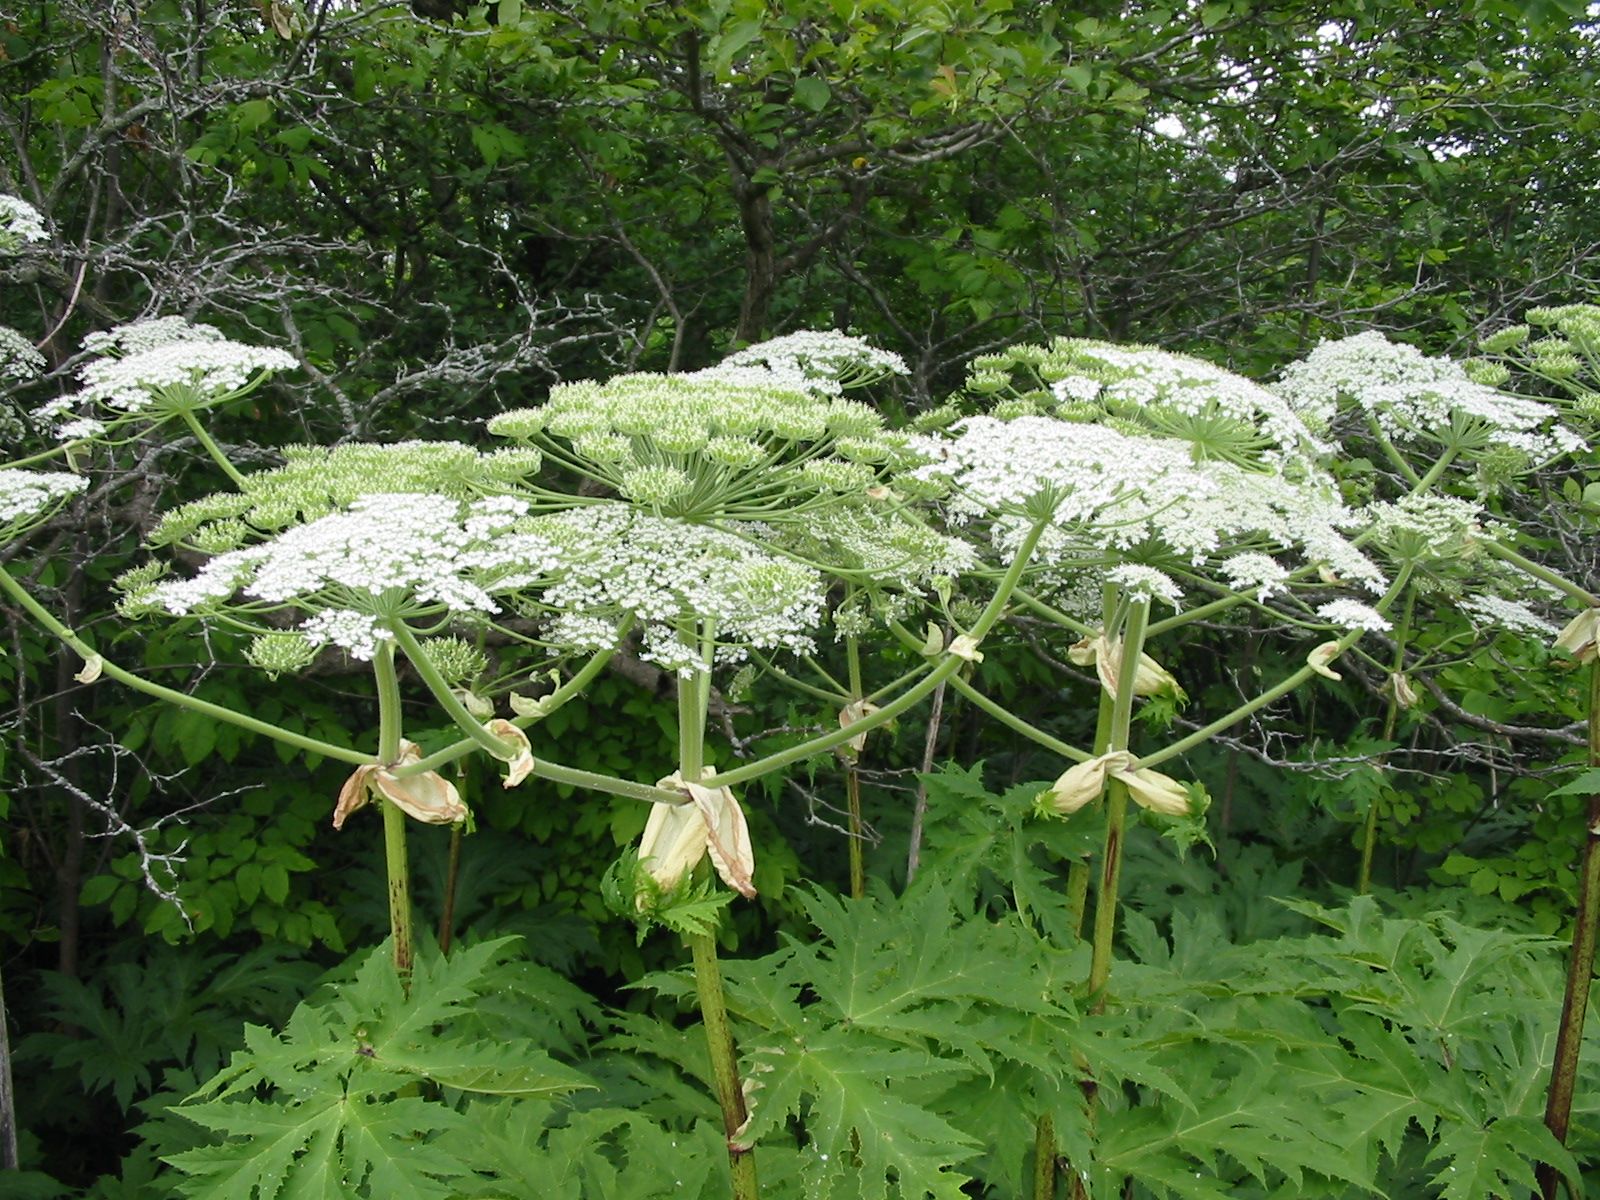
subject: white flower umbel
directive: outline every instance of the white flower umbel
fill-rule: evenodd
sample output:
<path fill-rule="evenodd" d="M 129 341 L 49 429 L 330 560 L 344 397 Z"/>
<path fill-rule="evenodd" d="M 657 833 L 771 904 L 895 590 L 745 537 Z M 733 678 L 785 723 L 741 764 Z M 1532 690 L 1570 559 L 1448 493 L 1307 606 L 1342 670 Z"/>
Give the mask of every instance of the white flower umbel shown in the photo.
<path fill-rule="evenodd" d="M 27 244 L 47 240 L 49 235 L 41 215 L 32 205 L 13 195 L 0 193 L 0 253 L 14 253 Z"/>
<path fill-rule="evenodd" d="M 868 405 L 773 383 L 774 376 L 765 371 L 737 380 L 693 376 L 623 375 L 603 383 L 581 382 L 556 387 L 543 407 L 508 412 L 489 421 L 490 432 L 540 445 L 551 455 L 658 515 L 702 520 L 725 519 L 803 520 L 838 496 L 862 494 L 886 469 L 905 458 L 905 438 L 886 432 L 881 416 Z"/>
<path fill-rule="evenodd" d="M 1253 591 L 1258 602 L 1265 603 L 1272 595 L 1284 592 L 1290 574 L 1288 569 L 1267 554 L 1256 552 L 1244 552 L 1225 559 L 1219 565 L 1219 569 L 1231 588 L 1242 592 Z"/>
<path fill-rule="evenodd" d="M 170 316 L 139 321 L 88 334 L 83 341 L 84 350 L 100 356 L 123 358 L 177 343 L 190 342 L 223 342 L 227 338 L 217 327 L 202 323 L 192 323 L 182 317 Z"/>
<path fill-rule="evenodd" d="M 778 541 L 789 553 L 870 588 L 920 593 L 939 578 L 953 579 L 979 565 L 978 555 L 968 543 L 915 521 L 887 497 L 826 509 L 809 522 L 781 528 Z"/>
<path fill-rule="evenodd" d="M 1492 631 L 1501 631 L 1519 635 L 1526 634 L 1537 635 L 1542 638 L 1554 636 L 1558 631 L 1556 625 L 1542 617 L 1525 603 L 1488 594 L 1467 596 L 1460 601 L 1460 607 L 1478 627 Z"/>
<path fill-rule="evenodd" d="M 1482 506 L 1462 499 L 1430 493 L 1406 496 L 1395 502 L 1376 502 L 1365 507 L 1361 513 L 1375 543 L 1395 562 L 1420 562 L 1428 559 L 1457 558 L 1467 550 L 1473 537 L 1481 532 Z"/>
<path fill-rule="evenodd" d="M 1042 370 L 1053 374 L 1064 368 L 1054 365 L 1058 357 L 1072 373 L 1054 382 L 1052 392 L 1065 410 L 1085 403 L 1101 409 L 1107 416 L 1131 422 L 1158 436 L 1188 441 L 1200 456 L 1249 465 L 1312 457 L 1326 449 L 1298 413 L 1280 396 L 1243 376 L 1199 359 L 1150 346 L 1124 345 L 1081 339 L 1057 339 Z"/>
<path fill-rule="evenodd" d="M 1181 606 L 1182 590 L 1172 578 L 1160 570 L 1147 566 L 1129 563 L 1116 566 L 1107 572 L 1106 580 L 1118 585 L 1129 598 L 1146 601 L 1160 600 L 1173 607 Z"/>
<path fill-rule="evenodd" d="M 1331 624 L 1350 630 L 1360 630 L 1368 632 L 1384 632 L 1391 628 L 1390 622 L 1374 608 L 1359 602 L 1347 599 L 1338 599 L 1321 605 L 1317 610 L 1318 615 Z"/>
<path fill-rule="evenodd" d="M 848 389 L 870 385 L 890 375 L 908 375 L 908 369 L 901 356 L 875 348 L 866 340 L 834 331 L 799 331 L 762 342 L 729 355 L 718 366 L 694 373 L 693 377 L 746 382 L 760 379 L 753 371 L 768 371 L 771 383 L 834 396 Z"/>
<path fill-rule="evenodd" d="M 19 381 L 33 378 L 41 374 L 46 368 L 46 360 L 22 334 L 8 326 L 0 325 L 0 383 L 10 380 Z"/>
<path fill-rule="evenodd" d="M 1472 450 L 1514 449 L 1536 463 L 1582 448 L 1582 440 L 1558 422 L 1559 412 L 1551 405 L 1505 393 L 1472 380 L 1461 365 L 1449 359 L 1428 356 L 1413 347 L 1391 342 L 1379 333 L 1369 332 L 1321 344 L 1305 359 L 1286 367 L 1275 389 L 1310 423 L 1331 428 L 1344 410 L 1375 421 L 1382 433 L 1396 444 L 1424 441 Z"/>
<path fill-rule="evenodd" d="M 88 482 L 83 476 L 60 472 L 37 472 L 19 469 L 0 469 L 0 536 L 10 539 L 32 519 L 38 517 L 59 502 L 85 490 Z"/>
<path fill-rule="evenodd" d="M 1111 425 L 1125 432 L 1182 440 L 1197 460 L 1220 460 L 1251 468 L 1275 469 L 1290 463 L 1310 463 L 1327 449 L 1299 415 L 1279 396 L 1248 379 L 1203 360 L 1149 346 L 1121 345 L 1085 339 L 1057 338 L 1045 345 L 1020 345 L 973 360 L 967 382 L 967 393 L 980 399 L 994 416 L 1006 419 L 1031 415 L 1050 415 L 1076 422 Z"/>
<path fill-rule="evenodd" d="M 705 669 L 701 650 L 686 641 L 682 631 L 702 623 L 715 634 L 717 661 L 739 661 L 749 648 L 810 653 L 825 601 L 825 585 L 819 573 L 765 552 L 731 533 L 647 515 L 622 504 L 605 504 L 537 518 L 526 527 L 558 547 L 564 569 L 543 590 L 525 594 L 528 610 L 548 613 L 547 640 L 565 648 L 599 650 L 616 645 L 623 619 L 632 616 L 642 628 L 643 657 L 685 677 Z"/>
<path fill-rule="evenodd" d="M 236 593 L 244 598 L 232 607 L 244 614 L 285 607 L 310 614 L 301 631 L 314 641 L 338 644 L 357 657 L 370 657 L 385 622 L 450 615 L 488 615 L 501 610 L 495 596 L 543 583 L 560 564 L 560 554 L 551 542 L 522 528 L 528 504 L 505 496 L 467 502 L 444 496 L 398 494 L 360 498 L 348 509 L 293 528 L 266 543 L 217 555 L 192 578 L 157 583 L 140 597 L 147 608 L 160 608 L 177 615 L 225 610 Z"/>
<path fill-rule="evenodd" d="M 1383 574 L 1341 532 L 1355 523 L 1330 481 L 1316 474 L 1291 481 L 1282 475 L 1214 459 L 1196 462 L 1186 441 L 1129 435 L 1106 426 L 1024 416 L 1008 422 L 989 417 L 969 418 L 937 451 L 941 459 L 918 473 L 946 479 L 955 490 L 948 505 L 955 515 L 998 517 L 993 534 L 1003 552 L 1013 551 L 1029 525 L 1029 511 L 1052 505 L 1055 519 L 1038 546 L 1043 563 L 1091 562 L 1138 548 L 1170 554 L 1199 567 L 1217 558 L 1295 548 L 1308 561 L 1377 592 L 1384 588 Z"/>
<path fill-rule="evenodd" d="M 120 412 L 174 411 L 205 407 L 238 396 L 267 373 L 295 368 L 293 356 L 281 351 L 226 341 L 174 343 L 119 359 L 109 359 L 87 365 L 81 374 L 85 387 L 78 397 Z"/>

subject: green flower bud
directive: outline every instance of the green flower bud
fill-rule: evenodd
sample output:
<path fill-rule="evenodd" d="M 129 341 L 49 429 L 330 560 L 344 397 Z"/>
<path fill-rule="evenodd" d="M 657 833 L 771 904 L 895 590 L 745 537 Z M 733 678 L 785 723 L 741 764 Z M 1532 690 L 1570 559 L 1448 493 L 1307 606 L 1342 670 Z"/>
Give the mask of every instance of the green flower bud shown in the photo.
<path fill-rule="evenodd" d="M 1511 326 L 1500 330 L 1480 340 L 1480 350 L 1486 354 L 1501 354 L 1526 342 L 1530 335 L 1530 327 L 1525 324 Z"/>
<path fill-rule="evenodd" d="M 530 438 L 543 430 L 546 419 L 546 412 L 541 408 L 523 408 L 500 414 L 490 419 L 487 424 L 488 431 L 495 436 L 523 439 Z"/>
<path fill-rule="evenodd" d="M 466 684 L 476 679 L 488 669 L 488 658 L 484 651 L 474 644 L 458 637 L 441 637 L 422 640 L 420 644 L 425 654 L 447 683 L 453 686 Z"/>
<path fill-rule="evenodd" d="M 291 632 L 265 634 L 255 637 L 246 651 L 246 660 L 273 678 L 285 673 L 292 674 L 304 669 L 316 659 L 318 651 L 302 634 Z"/>

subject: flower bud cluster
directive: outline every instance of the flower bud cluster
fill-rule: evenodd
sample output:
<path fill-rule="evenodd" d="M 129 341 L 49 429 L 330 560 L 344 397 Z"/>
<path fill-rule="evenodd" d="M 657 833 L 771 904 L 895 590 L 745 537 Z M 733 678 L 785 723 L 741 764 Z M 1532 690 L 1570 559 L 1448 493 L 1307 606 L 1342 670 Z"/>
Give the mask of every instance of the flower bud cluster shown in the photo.
<path fill-rule="evenodd" d="M 587 381 L 557 386 L 542 407 L 506 412 L 488 422 L 492 434 L 545 444 L 624 497 L 663 516 L 722 520 L 756 512 L 786 520 L 823 494 L 854 496 L 874 485 L 887 466 L 907 460 L 906 439 L 886 431 L 881 417 L 873 408 L 817 390 L 811 381 L 749 365 L 685 375 L 625 374 L 602 383 Z"/>

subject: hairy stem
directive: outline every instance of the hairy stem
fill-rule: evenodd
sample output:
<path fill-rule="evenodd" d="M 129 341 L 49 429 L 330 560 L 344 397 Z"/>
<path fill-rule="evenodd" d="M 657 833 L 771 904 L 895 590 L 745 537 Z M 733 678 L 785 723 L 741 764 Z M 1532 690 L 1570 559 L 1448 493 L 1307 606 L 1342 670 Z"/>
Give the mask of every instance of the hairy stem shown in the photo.
<path fill-rule="evenodd" d="M 1086 986 L 1096 1012 L 1104 1008 L 1104 988 L 1110 973 L 1128 798 L 1127 785 L 1111 778 L 1107 788 L 1107 826 L 1095 907 L 1090 971 Z M 1129 745 L 1135 681 L 1145 638 L 1149 600 L 1132 603 L 1122 635 L 1123 652 L 1107 743 L 1107 750 L 1127 750 Z"/>
<path fill-rule="evenodd" d="M 733 1200 L 756 1200 L 759 1194 L 753 1148 L 742 1144 L 740 1140 L 748 1114 L 738 1073 L 735 1050 L 714 938 L 712 934 L 697 934 L 686 937 L 692 956 L 697 994 L 711 1058 L 714 1085 L 722 1112 L 733 1185 Z"/>
<path fill-rule="evenodd" d="M 458 887 L 463 833 L 462 823 L 451 826 L 446 875 L 440 913 L 437 939 L 441 954 L 448 954 L 453 941 L 455 914 L 455 904 Z"/>
<path fill-rule="evenodd" d="M 1482 539 L 1478 544 L 1495 556 L 1555 588 L 1585 607 L 1600 607 L 1600 597 L 1556 572 L 1529 559 L 1495 539 Z"/>
<path fill-rule="evenodd" d="M 495 757 L 501 759 L 510 758 L 517 748 L 491 733 L 476 718 L 471 715 L 440 673 L 409 627 L 403 621 L 395 620 L 391 626 L 395 641 L 435 699 L 468 738 Z"/>
<path fill-rule="evenodd" d="M 1033 1200 L 1054 1200 L 1056 1192 L 1057 1154 L 1053 1118 L 1047 1114 L 1039 1117 L 1036 1126 L 1033 1179 Z"/>
<path fill-rule="evenodd" d="M 920 774 L 925 778 L 919 779 L 908 842 L 906 883 L 908 887 L 915 878 L 920 865 L 920 853 L 928 799 L 926 778 L 932 771 L 942 723 L 946 683 L 942 683 L 933 691 L 925 738 Z"/>
<path fill-rule="evenodd" d="M 522 729 L 527 729 L 582 694 L 615 655 L 615 649 L 609 649 L 597 653 L 569 680 L 538 701 L 538 711 L 529 715 L 512 717 L 511 723 Z M 480 743 L 472 738 L 465 738 L 397 771 L 396 775 L 402 778 L 435 770 L 480 748 Z M 619 638 L 631 627 L 633 619 L 629 618 L 619 631 Z"/>

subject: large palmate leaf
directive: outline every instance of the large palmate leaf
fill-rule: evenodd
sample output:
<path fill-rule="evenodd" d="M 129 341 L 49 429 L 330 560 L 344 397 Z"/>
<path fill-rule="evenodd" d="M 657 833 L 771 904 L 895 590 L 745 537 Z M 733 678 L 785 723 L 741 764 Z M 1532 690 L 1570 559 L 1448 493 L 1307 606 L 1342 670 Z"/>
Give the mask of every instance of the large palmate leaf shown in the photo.
<path fill-rule="evenodd" d="M 246 1027 L 245 1049 L 234 1054 L 228 1066 L 176 1111 L 219 1137 L 218 1143 L 171 1155 L 167 1160 L 189 1176 L 179 1187 L 187 1195 L 232 1200 L 298 1200 L 311 1197 L 400 1196 L 448 1200 L 479 1177 L 459 1151 L 459 1135 L 472 1124 L 459 1109 L 417 1090 L 421 1081 L 452 1091 L 499 1097 L 556 1096 L 593 1084 L 525 1039 L 498 1042 L 452 1038 L 446 1031 L 477 997 L 494 987 L 507 940 L 459 949 L 449 960 L 431 951 L 418 954 L 407 994 L 382 948 L 365 958 L 350 979 L 297 1008 L 280 1035 L 258 1026 Z"/>

